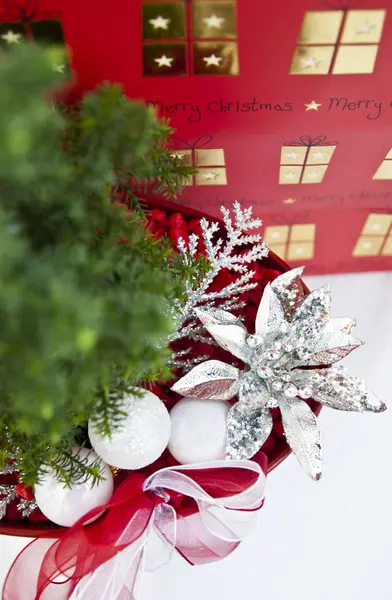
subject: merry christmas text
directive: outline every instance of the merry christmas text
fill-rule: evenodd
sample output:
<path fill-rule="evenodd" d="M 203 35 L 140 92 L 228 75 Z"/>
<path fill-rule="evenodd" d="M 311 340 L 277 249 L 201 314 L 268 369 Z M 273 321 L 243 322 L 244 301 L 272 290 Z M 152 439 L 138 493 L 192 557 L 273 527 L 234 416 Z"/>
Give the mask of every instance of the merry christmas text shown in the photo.
<path fill-rule="evenodd" d="M 350 100 L 346 97 L 334 97 L 329 99 L 329 103 L 328 110 L 338 109 L 342 111 L 357 111 L 357 110 L 366 112 L 366 118 L 370 120 L 377 120 L 381 116 L 383 105 L 383 101 L 370 100 L 366 99 L 358 100 Z"/>
<path fill-rule="evenodd" d="M 289 112 L 293 110 L 293 102 L 287 102 L 280 103 L 274 102 L 261 102 L 254 98 L 248 102 L 224 100 L 222 97 L 218 99 L 210 101 L 203 107 L 198 104 L 190 102 L 167 103 L 159 99 L 145 101 L 146 105 L 158 110 L 161 115 L 165 115 L 182 114 L 186 116 L 188 121 L 197 123 L 201 121 L 204 112 L 217 114 L 220 113 L 254 113 Z"/>

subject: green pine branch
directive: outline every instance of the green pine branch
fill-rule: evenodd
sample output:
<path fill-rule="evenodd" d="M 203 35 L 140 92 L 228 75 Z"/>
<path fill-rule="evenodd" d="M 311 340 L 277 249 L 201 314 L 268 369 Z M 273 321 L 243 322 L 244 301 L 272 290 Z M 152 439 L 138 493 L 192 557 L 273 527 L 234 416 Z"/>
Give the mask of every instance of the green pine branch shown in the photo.
<path fill-rule="evenodd" d="M 91 475 L 98 482 L 100 475 L 98 465 L 89 466 L 71 448 L 86 443 L 86 423 L 91 414 L 104 434 L 108 434 L 122 418 L 121 399 L 131 385 L 169 376 L 167 361 L 169 353 L 163 342 L 173 329 L 169 308 L 175 300 L 184 296 L 184 278 L 189 268 L 181 264 L 166 240 L 156 242 L 143 228 L 144 215 L 137 194 L 143 186 L 172 196 L 179 190 L 188 171 L 166 150 L 171 128 L 142 104 L 128 100 L 118 87 L 106 85 L 85 96 L 81 104 L 71 110 L 56 107 L 51 100 L 51 92 L 62 84 L 61 76 L 52 72 L 42 50 L 21 46 L 0 60 L 0 324 L 0 465 L 17 453 L 21 471 L 27 485 L 39 480 L 48 464 L 66 485 Z M 112 202 L 116 193 L 121 192 L 131 209 L 129 213 Z M 194 264 L 195 274 L 204 267 L 201 261 Z"/>

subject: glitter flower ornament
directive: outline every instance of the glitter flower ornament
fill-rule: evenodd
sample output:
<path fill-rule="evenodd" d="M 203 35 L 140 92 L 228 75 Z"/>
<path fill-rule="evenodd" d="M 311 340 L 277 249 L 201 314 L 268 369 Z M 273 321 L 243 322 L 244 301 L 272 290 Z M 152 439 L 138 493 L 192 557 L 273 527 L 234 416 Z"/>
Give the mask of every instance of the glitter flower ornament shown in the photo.
<path fill-rule="evenodd" d="M 239 320 L 230 313 L 219 309 L 197 310 L 197 315 L 205 327 L 218 344 L 246 364 L 243 370 L 216 360 L 211 360 L 198 365 L 176 383 L 171 389 L 186 396 L 215 400 L 228 400 L 238 396 L 238 401 L 229 411 L 227 423 L 227 459 L 249 459 L 260 449 L 270 434 L 273 424 L 270 409 L 280 407 L 286 440 L 305 471 L 314 479 L 320 479 L 322 466 L 321 435 L 316 417 L 305 401 L 311 398 L 326 406 L 340 410 L 382 412 L 386 407 L 366 386 L 360 378 L 350 375 L 344 367 L 334 365 L 362 344 L 350 335 L 356 323 L 349 318 L 330 318 L 331 293 L 328 285 L 305 296 L 301 280 L 303 268 L 297 268 L 281 275 L 266 287 L 256 315 L 255 334 L 250 336 Z"/>

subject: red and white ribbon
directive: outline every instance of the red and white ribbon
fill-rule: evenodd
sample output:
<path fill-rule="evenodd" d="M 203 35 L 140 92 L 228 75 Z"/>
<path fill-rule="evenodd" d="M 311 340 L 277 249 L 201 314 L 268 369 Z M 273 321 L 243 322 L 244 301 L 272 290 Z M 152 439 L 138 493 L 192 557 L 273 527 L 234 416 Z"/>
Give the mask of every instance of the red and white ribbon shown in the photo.
<path fill-rule="evenodd" d="M 263 504 L 266 479 L 266 459 L 261 462 L 263 469 L 255 462 L 243 460 L 219 461 L 163 469 L 146 478 L 138 473 L 132 473 L 121 483 L 108 504 L 91 511 L 65 532 L 59 540 L 35 540 L 18 556 L 7 577 L 3 592 L 3 600 L 135 600 L 139 600 L 143 571 L 155 569 L 169 561 L 175 548 L 190 564 L 201 564 L 219 560 L 230 554 L 244 538 L 254 531 L 258 510 Z M 100 514 L 104 509 L 106 514 L 91 525 L 83 527 L 88 521 Z"/>

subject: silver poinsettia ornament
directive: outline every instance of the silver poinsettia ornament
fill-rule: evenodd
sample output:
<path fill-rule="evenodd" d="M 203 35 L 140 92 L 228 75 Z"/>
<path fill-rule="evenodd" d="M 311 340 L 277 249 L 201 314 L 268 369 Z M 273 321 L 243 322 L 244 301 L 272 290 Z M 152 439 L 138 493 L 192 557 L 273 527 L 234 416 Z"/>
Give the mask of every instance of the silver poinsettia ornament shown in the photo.
<path fill-rule="evenodd" d="M 270 434 L 273 424 L 270 409 L 278 407 L 281 412 L 286 439 L 305 471 L 314 479 L 320 479 L 322 463 L 320 431 L 316 417 L 305 400 L 311 398 L 326 406 L 345 411 L 383 411 L 387 407 L 366 386 L 362 379 L 349 374 L 344 367 L 333 365 L 362 344 L 350 335 L 356 323 L 348 318 L 330 318 L 331 293 L 328 285 L 305 296 L 301 278 L 303 266 L 281 275 L 265 288 L 257 313 L 254 335 L 250 335 L 238 318 L 226 311 L 218 309 L 197 310 L 197 315 L 207 330 L 220 346 L 231 353 L 246 365 L 243 370 L 217 360 L 210 360 L 197 366 L 175 383 L 172 389 L 185 396 L 215 400 L 228 400 L 238 396 L 238 401 L 229 411 L 227 423 L 227 458 L 249 459 L 260 449 Z"/>

